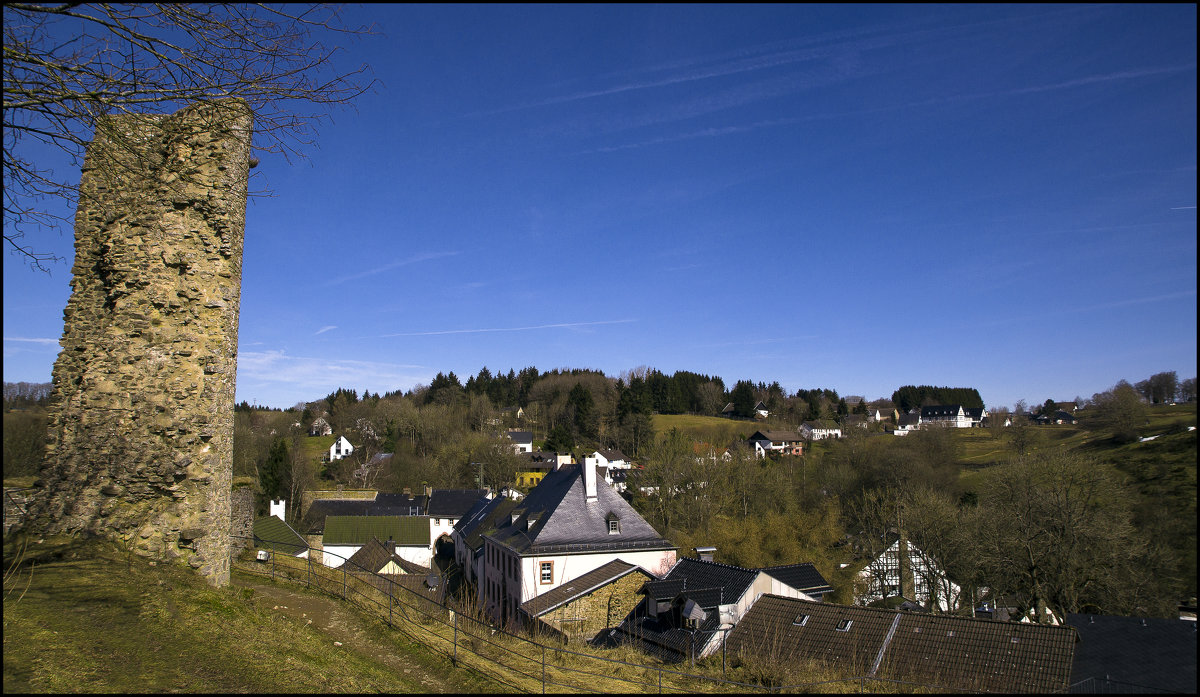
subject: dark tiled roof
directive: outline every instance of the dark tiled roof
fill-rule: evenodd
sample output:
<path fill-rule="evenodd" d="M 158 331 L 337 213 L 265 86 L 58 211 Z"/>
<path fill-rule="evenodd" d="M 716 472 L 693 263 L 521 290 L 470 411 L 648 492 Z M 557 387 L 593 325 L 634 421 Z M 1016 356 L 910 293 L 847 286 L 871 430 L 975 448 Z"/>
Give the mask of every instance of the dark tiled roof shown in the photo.
<path fill-rule="evenodd" d="M 799 442 L 804 439 L 798 432 L 771 430 L 766 431 L 757 431 L 747 439 L 750 441 L 765 440 L 772 442 Z"/>
<path fill-rule="evenodd" d="M 427 509 L 427 514 L 432 517 L 460 517 L 469 511 L 478 500 L 486 496 L 487 491 L 483 489 L 434 489 L 429 499 Z"/>
<path fill-rule="evenodd" d="M 629 644 L 666 662 L 676 662 L 687 660 L 694 646 L 697 655 L 701 653 L 703 647 L 712 641 L 720 626 L 719 612 L 714 609 L 706 609 L 706 618 L 693 632 L 676 626 L 673 622 L 673 613 L 669 612 L 660 617 L 647 614 L 643 602 L 617 627 L 596 637 L 595 644 L 607 646 Z"/>
<path fill-rule="evenodd" d="M 420 495 L 414 496 L 410 494 L 380 493 L 373 499 L 315 499 L 304 516 L 302 527 L 310 534 L 321 534 L 325 527 L 326 517 L 334 516 L 417 516 L 426 514 L 427 497 Z"/>
<path fill-rule="evenodd" d="M 597 452 L 606 459 L 611 462 L 616 461 L 629 461 L 627 457 L 620 451 L 616 449 L 601 449 L 596 451 Z"/>
<path fill-rule="evenodd" d="M 554 470 L 557 464 L 557 453 L 549 451 L 533 451 L 526 453 L 518 453 L 519 463 L 518 468 L 524 470 Z"/>
<path fill-rule="evenodd" d="M 1144 618 L 1097 615 L 1068 614 L 1066 623 L 1078 632 L 1079 641 L 1076 645 L 1071 677 L 1071 684 L 1085 683 L 1079 687 L 1107 687 L 1109 691 L 1116 691 L 1123 686 L 1108 684 L 1108 680 L 1150 689 L 1140 690 L 1123 690 L 1146 692 L 1157 690 L 1175 693 L 1195 693 L 1197 689 L 1197 645 L 1196 622 L 1172 619 Z"/>
<path fill-rule="evenodd" d="M 511 511 L 516 508 L 518 502 L 504 496 L 499 496 L 487 501 L 485 505 L 477 510 L 473 510 L 471 515 L 460 520 L 461 527 L 457 524 L 454 529 L 459 530 L 465 546 L 472 550 L 479 549 L 483 542 L 483 534 L 494 530 L 500 522 L 509 519 Z"/>
<path fill-rule="evenodd" d="M 718 588 L 722 590 L 723 598 L 721 604 L 735 603 L 751 585 L 759 572 L 730 565 L 684 557 L 680 558 L 663 580 L 668 582 L 675 581 L 683 582 L 680 593 L 688 596 L 694 590 Z"/>
<path fill-rule="evenodd" d="M 834 605 L 787 598 L 768 594 L 759 599 L 729 635 L 727 649 L 732 653 L 755 654 L 769 648 L 781 649 L 782 655 L 817 659 L 859 675 L 874 675 L 960 690 L 1015 692 L 1053 692 L 1067 689 L 1076 633 L 1069 628 L 934 614 L 919 614 L 879 608 Z"/>
<path fill-rule="evenodd" d="M 804 592 L 810 595 L 820 595 L 831 592 L 833 589 L 811 562 L 762 568 L 762 571 L 797 590 Z"/>
<path fill-rule="evenodd" d="M 429 545 L 430 527 L 429 518 L 425 516 L 328 516 L 323 536 L 323 545 L 364 545 L 373 537 L 383 540 L 392 540 L 398 545 L 406 546 Z"/>
<path fill-rule="evenodd" d="M 303 537 L 277 516 L 267 516 L 254 521 L 252 528 L 254 542 L 257 547 L 279 551 L 288 554 L 297 554 L 309 548 Z"/>
<path fill-rule="evenodd" d="M 962 409 L 961 405 L 933 405 L 931 406 L 925 406 L 921 407 L 920 416 L 924 419 L 928 418 L 951 417 L 957 416 L 960 409 Z"/>
<path fill-rule="evenodd" d="M 640 567 L 620 560 L 614 560 L 523 603 L 520 608 L 532 617 L 540 616 L 578 598 L 591 593 L 597 589 L 616 581 L 633 572 L 639 572 L 651 579 L 651 575 Z"/>
<path fill-rule="evenodd" d="M 419 575 L 431 573 L 431 569 L 412 562 L 394 553 L 394 545 L 390 547 L 373 536 L 366 544 L 347 559 L 346 563 L 351 565 L 350 568 L 378 574 L 389 562 L 393 562 L 402 569 L 405 574 L 414 574 Z"/>
<path fill-rule="evenodd" d="M 506 436 L 516 443 L 532 443 L 533 439 L 533 434 L 528 431 L 507 431 Z"/>
<path fill-rule="evenodd" d="M 484 534 L 522 555 L 588 551 L 614 551 L 674 549 L 673 545 L 656 532 L 615 489 L 598 479 L 595 500 L 585 500 L 582 465 L 570 465 L 548 473 L 528 495 L 509 511 L 518 509 L 519 516 L 515 522 L 509 517 L 494 519 L 494 527 Z M 620 534 L 610 534 L 608 530 L 608 514 L 615 514 L 619 521 Z"/>

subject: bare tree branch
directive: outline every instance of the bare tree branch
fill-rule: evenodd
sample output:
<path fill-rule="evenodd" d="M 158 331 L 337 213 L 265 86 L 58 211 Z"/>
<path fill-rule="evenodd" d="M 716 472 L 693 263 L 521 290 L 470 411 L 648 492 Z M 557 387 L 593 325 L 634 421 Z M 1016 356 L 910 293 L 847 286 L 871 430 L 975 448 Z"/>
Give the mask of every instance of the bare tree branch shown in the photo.
<path fill-rule="evenodd" d="M 346 70 L 334 63 L 343 38 L 373 34 L 371 28 L 343 26 L 337 7 L 322 5 L 212 4 L 81 4 L 40 5 L 13 2 L 4 8 L 3 114 L 4 240 L 10 252 L 22 257 L 32 268 L 44 271 L 61 259 L 26 239 L 66 225 L 70 218 L 50 210 L 72 210 L 77 202 L 76 170 L 101 118 L 117 114 L 168 114 L 198 100 L 243 99 L 255 116 L 254 149 L 283 155 L 289 162 L 314 143 L 317 126 L 328 117 L 331 106 L 348 106 L 376 85 L 366 64 Z M 66 176 L 45 165 L 48 147 L 65 153 L 73 167 Z"/>

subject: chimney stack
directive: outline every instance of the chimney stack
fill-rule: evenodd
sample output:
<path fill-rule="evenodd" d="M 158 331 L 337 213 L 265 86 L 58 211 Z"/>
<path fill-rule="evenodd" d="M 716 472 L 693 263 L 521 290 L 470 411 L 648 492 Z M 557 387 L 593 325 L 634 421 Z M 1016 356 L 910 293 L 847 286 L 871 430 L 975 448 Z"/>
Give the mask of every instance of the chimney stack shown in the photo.
<path fill-rule="evenodd" d="M 597 500 L 597 484 L 595 460 L 586 457 L 583 464 L 583 471 L 585 491 L 585 501 L 593 501 Z"/>
<path fill-rule="evenodd" d="M 272 499 L 269 504 L 269 515 L 277 517 L 281 520 L 285 520 L 286 500 L 282 499 L 277 501 Z"/>
<path fill-rule="evenodd" d="M 696 547 L 695 549 L 701 561 L 714 562 L 714 554 L 717 547 L 711 546 L 704 546 L 702 547 Z"/>

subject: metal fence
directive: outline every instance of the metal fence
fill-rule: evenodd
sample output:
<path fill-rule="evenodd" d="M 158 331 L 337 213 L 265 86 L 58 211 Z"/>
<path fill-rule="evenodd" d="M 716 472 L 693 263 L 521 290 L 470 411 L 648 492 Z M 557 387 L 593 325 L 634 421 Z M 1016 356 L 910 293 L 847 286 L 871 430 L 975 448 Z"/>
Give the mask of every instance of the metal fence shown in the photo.
<path fill-rule="evenodd" d="M 630 662 L 569 649 L 554 632 L 539 633 L 536 627 L 525 633 L 497 627 L 482 619 L 479 612 L 446 594 L 446 576 L 439 573 L 434 589 L 419 575 L 402 580 L 366 571 L 346 559 L 338 568 L 278 551 L 259 561 L 251 551 L 235 554 L 231 567 L 255 576 L 299 584 L 347 601 L 407 637 L 450 659 L 454 667 L 471 671 L 518 691 L 619 693 L 626 692 L 863 692 L 962 692 L 963 689 L 863 676 L 816 682 L 776 685 L 747 683 L 674 670 L 665 665 Z M 342 557 L 323 551 L 323 555 Z"/>

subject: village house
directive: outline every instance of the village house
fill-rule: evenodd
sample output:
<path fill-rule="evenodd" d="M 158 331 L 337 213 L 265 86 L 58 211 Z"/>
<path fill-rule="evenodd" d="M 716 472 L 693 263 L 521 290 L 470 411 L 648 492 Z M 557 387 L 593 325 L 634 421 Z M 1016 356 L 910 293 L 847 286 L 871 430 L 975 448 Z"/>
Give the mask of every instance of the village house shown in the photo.
<path fill-rule="evenodd" d="M 970 421 L 971 423 L 971 427 L 977 428 L 983 426 L 983 421 L 987 418 L 989 414 L 985 407 L 964 407 L 964 412 Z"/>
<path fill-rule="evenodd" d="M 533 432 L 511 429 L 504 434 L 511 442 L 514 452 L 519 453 L 528 453 L 533 451 Z"/>
<path fill-rule="evenodd" d="M 963 692 L 1038 693 L 1066 693 L 1070 685 L 1072 660 L 1076 647 L 1076 633 L 1072 628 L 1009 622 L 941 614 L 914 613 L 893 609 L 836 605 L 765 594 L 730 632 L 726 650 L 739 664 L 764 659 L 785 663 L 810 659 L 821 663 L 832 673 L 847 677 L 874 677 Z"/>
<path fill-rule="evenodd" d="M 769 454 L 803 455 L 804 439 L 800 433 L 788 431 L 769 430 L 767 431 L 757 431 L 748 438 L 747 442 L 759 458 Z"/>
<path fill-rule="evenodd" d="M 333 462 L 347 457 L 353 453 L 354 448 L 348 440 L 343 436 L 339 436 L 330 447 L 326 457 L 328 461 Z"/>
<path fill-rule="evenodd" d="M 501 625 L 521 621 L 520 607 L 526 602 L 616 559 L 641 567 L 653 575 L 664 573 L 674 564 L 677 549 L 654 530 L 614 488 L 599 483 L 595 466 L 585 463 L 564 466 L 548 474 L 525 498 L 502 507 L 508 515 L 488 515 L 487 527 L 476 527 L 482 541 L 482 565 L 477 580 L 484 612 Z"/>
<path fill-rule="evenodd" d="M 329 517 L 350 516 L 421 516 L 428 520 L 425 509 L 429 494 L 413 495 L 407 487 L 402 493 L 389 493 L 376 490 L 347 490 L 306 492 L 302 500 L 299 527 L 311 549 L 310 557 L 314 562 L 325 563 L 323 556 L 325 526 Z M 433 550 L 433 525 L 431 521 L 427 547 Z M 333 553 L 348 556 L 344 550 L 332 550 Z M 331 561 L 337 557 L 330 556 Z M 340 560 L 333 563 L 341 564 Z"/>
<path fill-rule="evenodd" d="M 519 453 L 520 459 L 515 474 L 516 486 L 525 489 L 530 489 L 537 485 L 545 475 L 564 464 L 570 464 L 574 461 L 570 454 L 561 454 L 551 451 L 532 451 Z"/>
<path fill-rule="evenodd" d="M 897 422 L 899 418 L 899 412 L 892 406 L 887 406 L 877 405 L 868 407 L 867 417 L 869 422 L 880 422 L 889 421 L 893 423 Z"/>
<path fill-rule="evenodd" d="M 419 565 L 404 558 L 397 553 L 393 541 L 384 542 L 373 536 L 359 550 L 346 559 L 345 564 L 349 570 L 384 575 L 425 575 L 431 573 L 431 568 Z"/>
<path fill-rule="evenodd" d="M 875 558 L 869 561 L 859 574 L 867 589 L 856 601 L 865 605 L 891 598 L 900 597 L 914 602 L 922 608 L 936 608 L 946 613 L 963 606 L 969 607 L 967 598 L 963 597 L 963 589 L 946 575 L 932 558 L 907 539 L 898 537 L 890 546 Z"/>
<path fill-rule="evenodd" d="M 840 438 L 842 435 L 842 428 L 835 423 L 823 420 L 816 421 L 807 421 L 803 422 L 799 430 L 801 435 L 808 440 L 820 440 L 828 438 Z"/>
<path fill-rule="evenodd" d="M 585 461 L 590 461 L 597 469 L 598 477 L 602 479 L 610 486 L 623 493 L 627 487 L 627 474 L 633 467 L 633 463 L 618 449 L 604 449 L 595 451 L 589 456 L 585 457 Z"/>
<path fill-rule="evenodd" d="M 430 538 L 434 555 L 446 554 L 453 551 L 452 531 L 454 527 L 480 498 L 491 498 L 490 492 L 485 489 L 432 489 L 425 509 L 430 522 Z"/>
<path fill-rule="evenodd" d="M 972 420 L 962 405 L 936 405 L 920 407 L 919 427 L 924 428 L 933 426 L 963 428 L 968 428 L 972 426 Z"/>
<path fill-rule="evenodd" d="M 326 518 L 321 542 L 323 554 L 322 564 L 336 569 L 374 538 L 385 541 L 397 555 L 419 566 L 431 567 L 432 559 L 429 536 L 430 526 L 428 516 L 330 516 Z"/>
<path fill-rule="evenodd" d="M 646 582 L 641 592 L 646 598 L 621 624 L 598 638 L 597 644 L 608 645 L 630 643 L 666 661 L 703 658 L 717 651 L 728 632 L 762 595 L 769 593 L 815 601 L 819 599 L 788 584 L 783 578 L 797 580 L 818 590 L 818 596 L 832 590 L 810 565 L 793 565 L 763 569 L 748 569 L 716 562 L 711 559 L 715 548 L 699 546 L 696 550 L 700 558 L 681 558 L 663 578 Z"/>
<path fill-rule="evenodd" d="M 521 611 L 528 619 L 526 623 L 539 622 L 571 641 L 590 642 L 599 632 L 618 625 L 642 600 L 641 590 L 647 581 L 655 579 L 650 573 L 638 566 L 616 559 L 521 604 Z"/>
<path fill-rule="evenodd" d="M 920 422 L 920 418 L 919 414 L 904 414 L 899 417 L 896 427 L 892 434 L 896 436 L 903 436 L 919 428 Z"/>
<path fill-rule="evenodd" d="M 332 429 L 329 423 L 323 417 L 319 417 L 313 421 L 309 428 L 309 435 L 314 437 L 319 436 L 327 436 L 332 434 Z"/>

